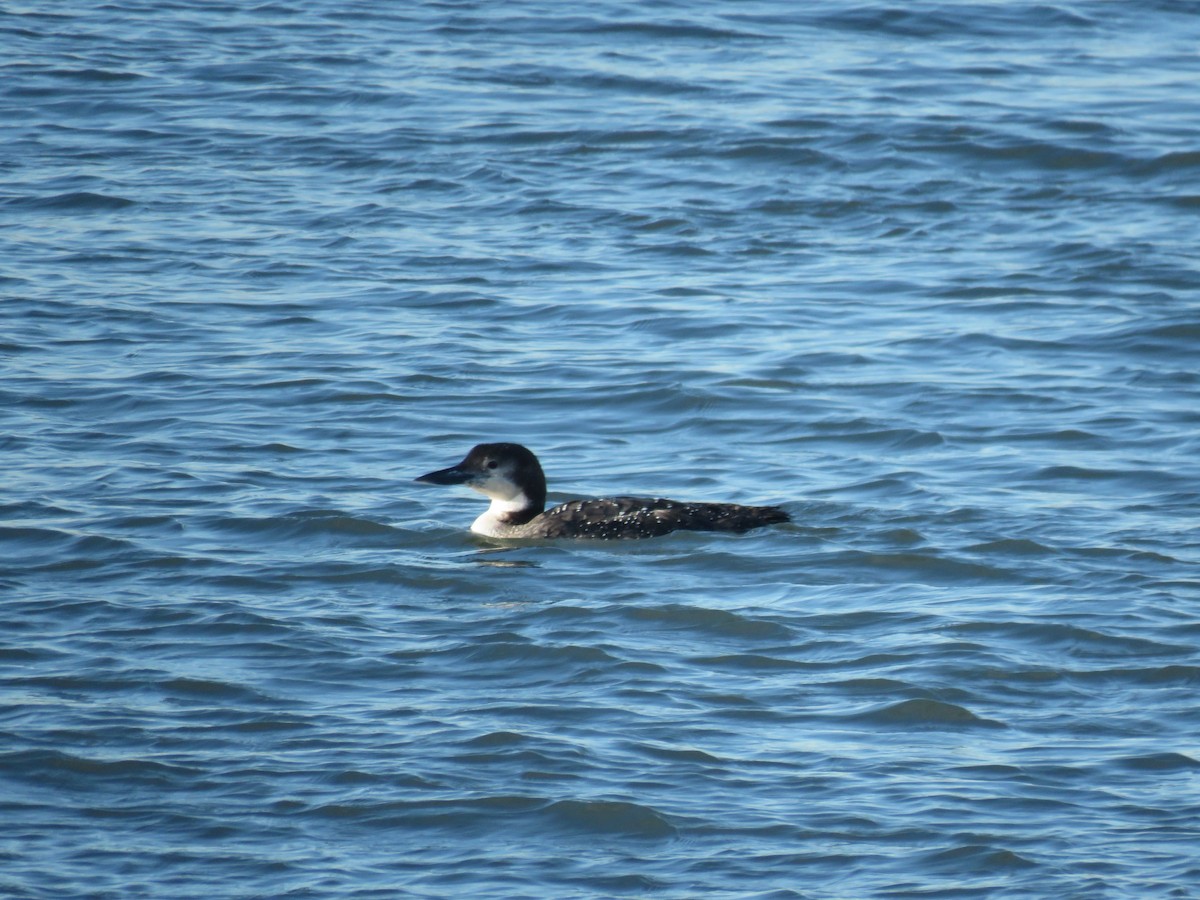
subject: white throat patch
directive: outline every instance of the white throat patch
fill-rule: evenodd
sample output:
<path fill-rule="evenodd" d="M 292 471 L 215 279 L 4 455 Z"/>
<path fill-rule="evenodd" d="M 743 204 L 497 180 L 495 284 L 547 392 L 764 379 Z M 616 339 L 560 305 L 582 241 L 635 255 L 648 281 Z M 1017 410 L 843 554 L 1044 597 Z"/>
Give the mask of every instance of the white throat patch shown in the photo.
<path fill-rule="evenodd" d="M 508 514 L 525 510 L 529 507 L 530 502 L 523 492 L 510 499 L 493 498 L 487 511 L 478 517 L 471 526 L 471 531 L 486 536 L 498 537 L 511 530 L 513 526 L 505 523 L 503 518 Z"/>

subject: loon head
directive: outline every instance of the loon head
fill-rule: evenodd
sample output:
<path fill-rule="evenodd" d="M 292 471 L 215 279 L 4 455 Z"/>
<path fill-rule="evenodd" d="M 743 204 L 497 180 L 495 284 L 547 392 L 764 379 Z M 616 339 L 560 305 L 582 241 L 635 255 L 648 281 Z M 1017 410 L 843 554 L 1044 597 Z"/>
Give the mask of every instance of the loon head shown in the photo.
<path fill-rule="evenodd" d="M 513 524 L 521 524 L 544 511 L 547 491 L 544 473 L 535 455 L 524 446 L 512 443 L 491 443 L 474 446 L 463 460 L 452 467 L 428 473 L 415 479 L 416 482 L 441 485 L 463 484 L 491 498 L 494 514 Z"/>

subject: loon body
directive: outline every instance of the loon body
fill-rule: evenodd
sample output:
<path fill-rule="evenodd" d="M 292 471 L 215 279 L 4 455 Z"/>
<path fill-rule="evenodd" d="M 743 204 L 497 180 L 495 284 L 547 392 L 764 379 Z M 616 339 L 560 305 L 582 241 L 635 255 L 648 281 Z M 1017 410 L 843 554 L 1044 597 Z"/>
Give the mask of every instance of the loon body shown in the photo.
<path fill-rule="evenodd" d="M 442 485 L 464 484 L 492 499 L 489 509 L 475 520 L 470 530 L 487 537 L 513 539 L 587 538 L 599 539 L 627 539 L 657 537 L 678 530 L 742 532 L 762 526 L 790 521 L 788 513 L 776 507 L 756 507 L 722 503 L 688 503 L 671 500 L 627 497 L 570 501 L 546 511 L 546 478 L 535 455 L 522 445 L 510 443 L 477 444 L 458 465 L 419 476 L 417 482 Z"/>

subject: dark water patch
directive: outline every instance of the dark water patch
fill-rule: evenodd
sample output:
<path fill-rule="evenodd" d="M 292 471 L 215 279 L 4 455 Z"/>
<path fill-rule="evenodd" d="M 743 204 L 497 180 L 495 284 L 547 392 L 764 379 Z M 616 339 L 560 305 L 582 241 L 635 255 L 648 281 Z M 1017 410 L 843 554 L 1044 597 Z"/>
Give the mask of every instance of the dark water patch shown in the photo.
<path fill-rule="evenodd" d="M 465 746 L 488 749 L 509 747 L 526 744 L 528 739 L 523 735 L 511 732 L 505 731 L 503 732 L 494 732 L 472 738 L 465 742 Z"/>
<path fill-rule="evenodd" d="M 1184 645 L 1119 634 L 1112 634 L 1083 627 L 1053 622 L 971 622 L 948 626 L 948 631 L 968 635 L 987 635 L 991 637 L 1015 641 L 1017 645 L 1028 644 L 1056 649 L 1071 657 L 1106 659 L 1134 657 L 1151 658 L 1191 654 L 1191 648 Z"/>
<path fill-rule="evenodd" d="M 932 295 L 960 301 L 989 301 L 984 308 L 996 313 L 1029 314 L 1040 314 L 1052 311 L 1054 306 L 1041 299 L 1030 299 L 1037 296 L 1037 292 L 1031 289 L 1008 283 L 997 284 L 953 284 L 933 290 Z"/>
<path fill-rule="evenodd" d="M 670 838 L 676 835 L 676 830 L 666 818 L 652 807 L 625 801 L 601 800 L 563 800 L 552 803 L 545 809 L 545 814 L 551 816 L 557 827 L 580 833 L 592 835 L 606 835 L 655 840 Z"/>
<path fill-rule="evenodd" d="M 760 139 L 731 142 L 721 147 L 719 158 L 748 163 L 761 162 L 806 168 L 823 169 L 842 166 L 836 157 L 816 149 L 798 146 L 792 141 L 760 138 Z M 775 199 L 765 201 L 754 207 L 755 211 L 772 215 L 794 215 L 800 207 L 790 202 Z"/>
<path fill-rule="evenodd" d="M 1129 158 L 1119 153 L 1053 142 L 1015 139 L 1002 139 L 998 141 L 967 141 L 958 150 L 980 161 L 1016 164 L 1027 170 L 1067 171 L 1072 172 L 1109 169 L 1116 172 L 1125 169 L 1130 163 Z"/>
<path fill-rule="evenodd" d="M 1112 447 L 1112 439 L 1086 430 L 1068 428 L 1042 431 L 1026 431 L 1003 434 L 1004 440 L 1035 443 L 1043 443 L 1049 446 L 1069 446 L 1073 445 L 1083 448 L 1100 450 Z"/>
<path fill-rule="evenodd" d="M 657 608 L 640 608 L 629 611 L 628 615 L 631 619 L 673 630 L 698 631 L 716 636 L 740 639 L 782 641 L 792 637 L 792 631 L 776 622 L 728 611 L 680 605 L 671 605 Z"/>
<path fill-rule="evenodd" d="M 697 40 L 706 42 L 747 41 L 772 40 L 770 35 L 755 32 L 705 25 L 685 19 L 670 21 L 629 20 L 615 21 L 597 17 L 577 20 L 569 25 L 567 30 L 585 34 L 627 36 L 654 40 Z"/>
<path fill-rule="evenodd" d="M 898 347 L 909 347 L 918 352 L 969 354 L 974 353 L 999 356 L 1003 353 L 1023 353 L 1051 355 L 1065 351 L 1066 344 L 1062 341 L 984 333 L 973 331 L 935 337 L 918 337 L 895 342 Z M 1000 391 L 1007 395 L 1011 389 L 1006 387 Z"/>
<path fill-rule="evenodd" d="M 31 548 L 36 547 L 43 548 L 49 545 L 56 545 L 59 550 L 67 549 L 78 537 L 68 532 L 50 528 L 26 526 L 6 526 L 0 528 L 0 540 L 11 545 L 25 545 Z"/>
<path fill-rule="evenodd" d="M 1188 319 L 1152 327 L 1141 325 L 1134 328 L 1124 328 L 1110 334 L 1104 340 L 1105 345 L 1130 353 L 1145 354 L 1170 357 L 1179 354 L 1186 355 L 1192 353 L 1200 340 L 1200 321 Z"/>
<path fill-rule="evenodd" d="M 1069 677 L 1086 685 L 1107 684 L 1121 685 L 1125 684 L 1158 687 L 1193 688 L 1200 684 L 1200 666 L 1180 664 L 1172 665 L 1135 667 L 1122 667 L 1069 672 Z"/>
<path fill-rule="evenodd" d="M 112 211 L 123 209 L 136 205 L 137 201 L 118 196 L 86 191 L 75 191 L 51 196 L 37 197 L 14 197 L 3 201 L 4 206 L 34 210 L 73 212 L 82 213 Z M 122 257 L 105 255 L 101 257 L 96 254 L 77 254 L 71 260 L 76 261 L 94 261 L 98 258 L 103 258 L 113 261 L 119 261 Z"/>
<path fill-rule="evenodd" d="M 465 650 L 465 658 L 475 664 L 517 663 L 544 671 L 561 667 L 574 668 L 616 663 L 615 658 L 601 648 L 576 645 L 553 646 L 533 642 L 515 635 L 504 636 L 492 635 L 485 642 Z"/>
<path fill-rule="evenodd" d="M 903 609 L 879 608 L 817 613 L 808 613 L 803 610 L 793 610 L 793 625 L 819 634 L 840 635 L 888 633 L 895 631 L 916 630 L 931 626 L 934 620 L 922 614 Z"/>
<path fill-rule="evenodd" d="M 476 831 L 489 821 L 499 819 L 515 822 L 519 816 L 539 809 L 545 803 L 538 798 L 521 796 L 484 796 L 474 799 L 448 800 L 368 800 L 325 804 L 305 810 L 306 816 L 333 820 L 375 828 L 385 827 L 406 830 L 427 829 Z"/>
<path fill-rule="evenodd" d="M 922 730 L 929 729 L 995 728 L 1006 728 L 1003 722 L 982 718 L 960 705 L 929 699 L 911 699 L 848 717 L 849 721 L 886 727 Z"/>
<path fill-rule="evenodd" d="M 494 795 L 482 797 L 471 801 L 403 801 L 331 805 L 312 811 L 323 817 L 353 822 L 364 826 L 415 829 L 459 830 L 464 835 L 501 826 L 513 834 L 553 832 L 576 839 L 587 836 L 661 841 L 674 836 L 675 830 L 666 819 L 652 808 L 631 802 L 603 800 L 559 800 L 548 803 L 535 797 Z"/>
<path fill-rule="evenodd" d="M 844 679 L 825 683 L 827 688 L 852 697 L 870 697 L 893 696 L 906 693 L 914 693 L 918 690 L 915 686 L 893 679 L 877 677 L 861 677 Z"/>
<path fill-rule="evenodd" d="M 1049 4 L 1019 4 L 1010 9 L 975 3 L 953 9 L 936 7 L 925 9 L 913 9 L 884 5 L 856 5 L 845 11 L 822 14 L 819 23 L 828 27 L 872 34 L 877 33 L 931 40 L 952 35 L 957 39 L 963 36 L 995 38 L 1023 35 L 1029 28 L 1042 29 L 1090 30 L 1096 23 L 1076 11 Z"/>
<path fill-rule="evenodd" d="M 1159 199 L 1158 202 L 1170 205 L 1189 212 L 1193 212 L 1200 209 L 1200 194 L 1189 194 L 1187 195 L 1173 195 Z"/>
<path fill-rule="evenodd" d="M 1138 175 L 1182 175 L 1193 174 L 1200 169 L 1200 151 L 1188 150 L 1184 151 L 1174 151 L 1162 154 L 1137 166 Z"/>
<path fill-rule="evenodd" d="M 76 534 L 58 529 L 27 527 L 0 528 L 0 546 L 5 545 L 21 554 L 12 561 L 13 571 L 48 574 L 93 572 L 112 576 L 117 573 L 114 568 L 151 559 L 155 554 L 142 548 L 136 541 L 99 534 Z"/>
<path fill-rule="evenodd" d="M 147 758 L 123 758 L 111 759 L 83 756 L 56 750 L 24 750 L 2 754 L 0 758 L 11 771 L 20 771 L 28 775 L 35 774 L 51 783 L 64 783 L 71 788 L 97 792 L 105 790 L 104 780 L 109 779 L 145 786 L 153 785 L 170 786 L 201 776 L 202 772 L 195 767 L 169 763 Z"/>
<path fill-rule="evenodd" d="M 991 555 L 1040 556 L 1058 555 L 1059 551 L 1028 539 L 1001 539 L 969 546 L 965 549 L 969 552 L 973 552 Z"/>
<path fill-rule="evenodd" d="M 223 681 L 183 677 L 177 677 L 161 683 L 160 688 L 170 696 L 176 698 L 186 697 L 208 701 L 219 701 L 229 703 L 247 703 L 273 705 L 270 698 L 253 691 L 247 690 L 245 686 Z"/>
<path fill-rule="evenodd" d="M 1192 757 L 1181 753 L 1169 752 L 1164 752 L 1144 755 L 1124 757 L 1114 760 L 1112 764 L 1119 768 L 1136 772 L 1152 772 L 1161 773 L 1184 772 L 1194 772 L 1200 769 L 1200 762 Z"/>
<path fill-rule="evenodd" d="M 833 558 L 841 567 L 849 567 L 865 576 L 886 581 L 905 580 L 928 584 L 1019 583 L 1030 580 L 1026 573 L 997 566 L 922 553 L 887 553 L 860 551 L 837 552 Z"/>
<path fill-rule="evenodd" d="M 256 445 L 250 444 L 230 444 L 222 449 L 234 453 L 241 453 L 283 455 L 303 454 L 313 452 L 309 449 L 282 442 L 275 441 Z"/>
<path fill-rule="evenodd" d="M 275 714 L 269 717 L 254 717 L 252 713 L 241 713 L 242 719 L 238 721 L 229 721 L 225 718 L 219 723 L 222 728 L 232 733 L 239 733 L 253 735 L 283 733 L 289 734 L 303 731 L 312 732 L 319 727 L 317 723 L 297 717 L 283 717 Z"/>
<path fill-rule="evenodd" d="M 585 90 L 643 95 L 689 95 L 710 93 L 708 86 L 681 81 L 674 78 L 638 78 L 608 73 L 571 77 L 570 82 Z"/>
<path fill-rule="evenodd" d="M 394 544 L 398 534 L 392 526 L 368 519 L 364 519 L 336 510 L 305 510 L 281 515 L 259 517 L 237 516 L 225 516 L 206 519 L 207 524 L 214 532 L 238 534 L 246 537 L 272 541 L 310 540 L 321 546 L 332 546 L 375 543 Z"/>
<path fill-rule="evenodd" d="M 23 665 L 46 662 L 55 658 L 57 652 L 46 646 L 31 647 L 27 646 L 0 646 L 0 661 Z"/>
<path fill-rule="evenodd" d="M 967 844 L 926 855 L 925 862 L 938 869 L 944 870 L 959 871 L 977 876 L 981 872 L 1002 872 L 1008 870 L 1021 870 L 1038 868 L 1038 864 L 1012 851 L 981 844 Z"/>
<path fill-rule="evenodd" d="M 1180 483 L 1179 477 L 1173 473 L 1159 469 L 1101 469 L 1072 465 L 1056 465 L 1044 467 L 1033 474 L 1036 481 L 1072 481 L 1119 482 L 1148 489 L 1162 489 L 1172 487 Z"/>
<path fill-rule="evenodd" d="M 718 766 L 725 765 L 724 761 L 713 755 L 695 748 L 677 748 L 643 744 L 636 748 L 638 752 L 642 753 L 651 758 L 676 765 L 686 765 L 691 764 L 705 766 Z"/>
<path fill-rule="evenodd" d="M 582 755 L 577 752 L 561 752 L 557 748 L 550 750 L 534 745 L 520 747 L 468 749 L 453 753 L 450 758 L 462 765 L 473 765 L 512 769 L 520 767 L 522 780 L 570 780 L 578 777 L 578 770 L 582 762 Z M 529 771 L 539 773 L 533 778 L 528 778 Z"/>
<path fill-rule="evenodd" d="M 812 432 L 798 439 L 804 442 L 835 442 L 839 444 L 869 446 L 898 450 L 923 450 L 943 444 L 945 439 L 938 432 L 924 432 L 911 429 L 881 429 L 866 421 L 857 419 L 845 422 L 821 422 L 811 426 Z"/>
<path fill-rule="evenodd" d="M 817 667 L 810 663 L 757 653 L 743 653 L 739 654 L 725 654 L 712 656 L 696 657 L 689 660 L 692 664 L 710 667 L 721 670 L 740 672 L 807 671 Z"/>
<path fill-rule="evenodd" d="M 956 767 L 961 771 L 975 777 L 993 778 L 1005 781 L 1009 781 L 1023 776 L 1022 770 L 1018 766 L 993 764 L 971 764 Z"/>
<path fill-rule="evenodd" d="M 81 69 L 54 69 L 44 70 L 42 74 L 50 77 L 87 82 L 107 83 L 114 82 L 130 82 L 146 77 L 136 72 L 86 68 Z"/>

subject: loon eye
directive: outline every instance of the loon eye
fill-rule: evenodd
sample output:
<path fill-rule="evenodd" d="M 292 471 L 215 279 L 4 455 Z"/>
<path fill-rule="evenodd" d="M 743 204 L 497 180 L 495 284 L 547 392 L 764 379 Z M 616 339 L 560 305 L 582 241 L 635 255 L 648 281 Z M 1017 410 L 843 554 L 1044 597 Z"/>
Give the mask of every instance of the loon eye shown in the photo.
<path fill-rule="evenodd" d="M 486 467 L 493 470 L 498 467 L 498 460 L 487 460 Z"/>

